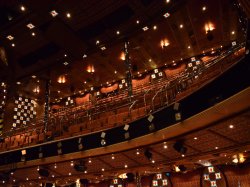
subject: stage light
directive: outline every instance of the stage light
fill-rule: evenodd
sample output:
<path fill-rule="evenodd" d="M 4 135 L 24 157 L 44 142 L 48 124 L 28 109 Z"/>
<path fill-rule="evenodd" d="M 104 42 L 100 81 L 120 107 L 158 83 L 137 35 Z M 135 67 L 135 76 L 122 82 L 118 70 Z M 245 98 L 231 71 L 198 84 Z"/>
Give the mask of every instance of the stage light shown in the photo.
<path fill-rule="evenodd" d="M 22 156 L 23 155 L 26 155 L 26 150 L 25 149 L 21 151 Z"/>
<path fill-rule="evenodd" d="M 128 131 L 129 127 L 129 124 L 125 124 L 124 129 L 126 131 Z"/>
<path fill-rule="evenodd" d="M 155 117 L 151 114 L 150 114 L 147 119 L 148 119 L 149 122 L 152 122 L 154 118 Z"/>
<path fill-rule="evenodd" d="M 106 140 L 104 139 L 101 140 L 101 144 L 102 146 L 106 145 Z"/>
<path fill-rule="evenodd" d="M 151 131 L 151 132 L 155 130 L 155 126 L 152 122 L 149 126 L 149 131 Z"/>
<path fill-rule="evenodd" d="M 127 131 L 124 135 L 125 140 L 126 139 L 129 139 L 130 137 L 130 133 L 128 132 Z"/>
<path fill-rule="evenodd" d="M 57 151 L 58 155 L 62 154 L 62 144 L 63 143 L 59 142 L 57 144 Z"/>

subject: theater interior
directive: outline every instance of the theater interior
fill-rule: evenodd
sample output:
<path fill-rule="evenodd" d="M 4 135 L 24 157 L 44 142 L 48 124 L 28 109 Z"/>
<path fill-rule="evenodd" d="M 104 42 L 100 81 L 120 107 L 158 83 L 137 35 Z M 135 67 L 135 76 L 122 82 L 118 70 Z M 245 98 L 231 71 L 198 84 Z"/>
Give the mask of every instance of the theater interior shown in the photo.
<path fill-rule="evenodd" d="M 102 0 L 44 0 L 40 1 L 24 0 L 1 0 L 0 5 L 0 187 L 182 187 L 250 187 L 250 36 L 250 0 Z"/>

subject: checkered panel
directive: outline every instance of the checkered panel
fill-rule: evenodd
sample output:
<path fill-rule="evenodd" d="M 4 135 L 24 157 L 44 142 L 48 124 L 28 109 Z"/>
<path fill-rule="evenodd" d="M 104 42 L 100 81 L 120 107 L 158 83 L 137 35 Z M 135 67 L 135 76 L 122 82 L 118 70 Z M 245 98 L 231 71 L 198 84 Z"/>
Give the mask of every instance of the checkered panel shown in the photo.
<path fill-rule="evenodd" d="M 24 126 L 26 125 L 36 117 L 36 111 L 35 107 L 36 105 L 34 100 L 27 98 L 19 97 L 19 98 L 15 100 L 15 106 L 14 111 L 15 113 L 13 117 L 14 121 L 13 126 L 14 128 L 18 126 Z"/>

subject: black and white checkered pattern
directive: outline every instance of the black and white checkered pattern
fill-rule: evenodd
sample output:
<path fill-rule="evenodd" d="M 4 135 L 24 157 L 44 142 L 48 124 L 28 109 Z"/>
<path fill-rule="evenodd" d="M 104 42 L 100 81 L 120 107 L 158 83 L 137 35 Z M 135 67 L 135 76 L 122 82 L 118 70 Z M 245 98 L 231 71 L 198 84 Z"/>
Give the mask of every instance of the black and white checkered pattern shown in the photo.
<path fill-rule="evenodd" d="M 14 128 L 18 126 L 24 126 L 26 125 L 36 117 L 35 102 L 34 100 L 27 98 L 20 97 L 16 99 L 15 102 L 16 108 L 15 106 L 14 111 L 15 113 L 13 117 L 14 121 L 13 126 Z"/>

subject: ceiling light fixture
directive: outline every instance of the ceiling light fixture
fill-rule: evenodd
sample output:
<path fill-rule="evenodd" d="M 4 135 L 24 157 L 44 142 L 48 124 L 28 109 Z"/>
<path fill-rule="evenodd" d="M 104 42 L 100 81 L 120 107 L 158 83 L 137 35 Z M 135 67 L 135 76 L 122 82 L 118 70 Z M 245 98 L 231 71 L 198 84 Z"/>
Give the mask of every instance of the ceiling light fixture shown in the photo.
<path fill-rule="evenodd" d="M 139 24 L 141 22 L 138 20 L 137 19 L 136 24 Z"/>
<path fill-rule="evenodd" d="M 166 3 L 169 3 L 170 1 L 171 0 L 166 0 Z"/>
<path fill-rule="evenodd" d="M 153 30 L 156 30 L 157 28 L 157 26 L 155 24 L 153 27 Z"/>
<path fill-rule="evenodd" d="M 11 46 L 14 47 L 15 47 L 15 43 L 12 43 Z"/>
<path fill-rule="evenodd" d="M 55 11 L 57 10 L 53 10 L 49 13 L 53 16 L 51 17 L 56 17 L 58 14 L 59 13 Z"/>
<path fill-rule="evenodd" d="M 149 28 L 146 26 L 142 28 L 144 30 L 142 31 L 147 31 Z"/>
<path fill-rule="evenodd" d="M 188 49 L 192 48 L 190 47 L 192 46 L 188 46 Z"/>
<path fill-rule="evenodd" d="M 178 27 L 183 28 L 183 24 L 179 24 L 181 25 Z"/>
<path fill-rule="evenodd" d="M 83 58 L 86 58 L 88 56 L 85 54 L 84 53 Z"/>
<path fill-rule="evenodd" d="M 214 30 L 215 28 L 214 24 L 210 22 L 206 23 L 204 27 L 207 35 L 208 31 L 209 32 Z"/>
<path fill-rule="evenodd" d="M 26 25 L 29 29 L 32 29 L 36 27 L 31 23 L 30 23 Z"/>
<path fill-rule="evenodd" d="M 102 51 L 106 50 L 106 47 L 104 46 L 102 47 L 101 48 Z"/>
<path fill-rule="evenodd" d="M 20 10 L 24 12 L 26 10 L 25 6 L 21 5 L 20 8 Z"/>
<path fill-rule="evenodd" d="M 164 39 L 160 41 L 160 44 L 162 48 L 163 49 L 171 44 L 169 43 L 168 39 Z"/>
<path fill-rule="evenodd" d="M 18 85 L 20 85 L 22 83 L 18 81 L 18 82 L 15 83 Z"/>
<path fill-rule="evenodd" d="M 69 64 L 66 60 L 63 64 L 66 66 Z"/>
<path fill-rule="evenodd" d="M 66 76 L 64 75 L 60 75 L 58 78 L 57 82 L 61 84 L 65 83 L 66 81 Z"/>
<path fill-rule="evenodd" d="M 8 35 L 6 38 L 11 41 L 15 38 L 11 35 Z"/>
<path fill-rule="evenodd" d="M 97 46 L 100 42 L 98 39 L 96 42 L 96 44 Z"/>
<path fill-rule="evenodd" d="M 120 59 L 124 61 L 125 59 L 125 53 L 123 51 L 120 56 Z"/>
<path fill-rule="evenodd" d="M 235 31 L 232 31 L 231 34 L 234 35 L 235 33 Z"/>
<path fill-rule="evenodd" d="M 35 32 L 32 32 L 31 35 L 34 36 L 36 35 Z"/>
<path fill-rule="evenodd" d="M 67 13 L 66 16 L 67 18 L 71 18 L 71 14 L 69 13 Z"/>
<path fill-rule="evenodd" d="M 119 35 L 120 33 L 120 31 L 116 31 L 116 34 Z"/>
<path fill-rule="evenodd" d="M 234 128 L 234 125 L 229 125 L 229 128 L 232 129 Z"/>
<path fill-rule="evenodd" d="M 202 11 L 206 11 L 206 6 L 203 6 L 202 9 Z"/>
<path fill-rule="evenodd" d="M 167 12 L 168 13 L 163 14 L 164 17 L 167 18 L 171 15 Z"/>

